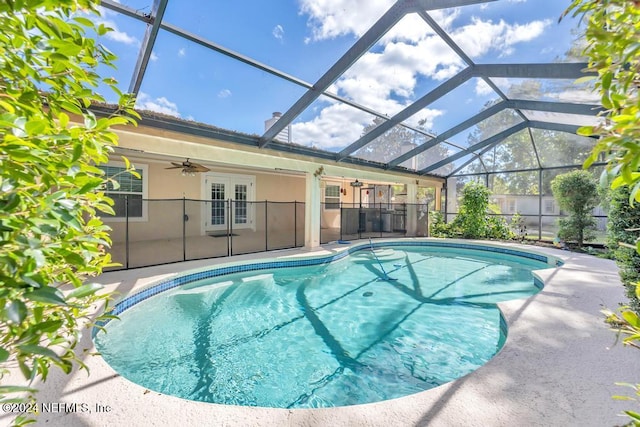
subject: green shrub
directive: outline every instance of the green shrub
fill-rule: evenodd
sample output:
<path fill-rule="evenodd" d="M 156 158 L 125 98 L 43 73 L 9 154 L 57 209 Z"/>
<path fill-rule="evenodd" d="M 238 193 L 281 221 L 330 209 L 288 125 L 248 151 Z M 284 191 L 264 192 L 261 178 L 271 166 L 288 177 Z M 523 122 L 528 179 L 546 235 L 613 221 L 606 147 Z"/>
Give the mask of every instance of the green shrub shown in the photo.
<path fill-rule="evenodd" d="M 488 215 L 490 190 L 483 185 L 477 182 L 468 182 L 463 189 L 460 206 L 458 214 L 453 221 L 452 227 L 460 230 L 463 238 L 483 238 L 488 237 L 489 229 Z"/>
<path fill-rule="evenodd" d="M 445 222 L 443 213 L 439 211 L 431 211 L 430 216 L 429 237 L 448 237 L 449 229 L 448 231 L 448 226 Z"/>
<path fill-rule="evenodd" d="M 609 200 L 609 214 L 607 228 L 607 245 L 612 252 L 618 265 L 621 279 L 626 289 L 626 293 L 630 301 L 629 305 L 636 313 L 640 314 L 640 301 L 635 293 L 636 283 L 640 282 L 640 254 L 633 248 L 640 231 L 627 231 L 640 229 L 640 208 L 629 206 L 630 188 L 624 186 L 610 191 Z M 632 247 L 620 245 L 621 242 L 631 245 Z"/>
<path fill-rule="evenodd" d="M 504 218 L 497 216 L 489 216 L 487 220 L 487 238 L 503 240 L 510 240 L 515 238 L 514 234 L 511 230 L 508 224 Z"/>
<path fill-rule="evenodd" d="M 0 328 L 0 377 L 4 376 L 9 366 L 17 366 L 29 384 L 47 379 L 50 368 L 56 367 L 69 374 L 74 364 L 83 365 L 76 353 L 81 329 L 109 299 L 108 295 L 99 293 L 100 285 L 86 281 L 111 263 L 105 249 L 110 243 L 108 229 L 97 215 L 101 212 L 113 213 L 110 200 L 103 192 L 106 181 L 97 165 L 106 162 L 118 137 L 109 127 L 133 122 L 132 97 L 120 94 L 121 111 L 111 117 L 97 118 L 87 110 L 91 103 L 105 100 L 93 90 L 101 83 L 119 93 L 112 79 L 102 80 L 96 71 L 99 66 L 111 65 L 116 57 L 85 34 L 87 28 L 101 35 L 109 30 L 82 15 L 97 11 L 97 2 L 88 0 L 33 0 L 0 2 Z M 6 384 L 6 379 L 0 387 L 0 401 L 34 399 L 21 393 L 36 393 L 32 388 Z M 29 422 L 28 414 L 14 419 L 14 425 Z"/>
<path fill-rule="evenodd" d="M 445 224 L 443 214 L 439 212 L 431 212 L 430 236 L 435 237 L 454 237 L 485 239 L 483 238 L 508 240 L 515 237 L 504 219 L 498 216 L 489 215 L 489 211 L 490 207 L 489 202 L 490 190 L 480 183 L 470 182 L 463 187 L 459 213 L 451 223 Z"/>
<path fill-rule="evenodd" d="M 582 248 L 584 242 L 595 239 L 596 222 L 591 213 L 598 203 L 598 187 L 595 180 L 589 172 L 582 170 L 576 170 L 555 177 L 551 183 L 552 192 L 561 209 L 567 213 L 568 217 L 559 219 L 559 226 L 558 237 L 566 241 L 576 241 L 578 248 Z"/>

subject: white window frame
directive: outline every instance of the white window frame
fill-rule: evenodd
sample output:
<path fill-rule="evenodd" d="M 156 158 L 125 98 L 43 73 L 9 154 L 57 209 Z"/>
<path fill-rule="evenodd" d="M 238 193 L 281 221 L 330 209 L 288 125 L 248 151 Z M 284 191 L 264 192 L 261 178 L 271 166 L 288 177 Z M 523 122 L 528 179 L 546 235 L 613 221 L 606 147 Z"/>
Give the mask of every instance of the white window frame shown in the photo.
<path fill-rule="evenodd" d="M 148 204 L 146 200 L 148 197 L 148 184 L 149 180 L 148 173 L 148 165 L 144 164 L 132 163 L 131 165 L 135 167 L 135 169 L 142 171 L 142 216 L 138 217 L 129 217 L 129 222 L 148 222 Z M 102 213 L 100 217 L 104 223 L 109 223 L 127 222 L 125 217 L 115 217 Z M 126 164 L 124 162 L 116 161 L 109 161 L 103 166 L 126 168 Z M 109 193 L 124 193 L 117 190 L 113 191 L 105 191 L 105 195 L 109 196 Z M 138 193 L 130 193 L 133 194 L 140 194 Z"/>
<path fill-rule="evenodd" d="M 341 197 L 340 189 L 342 185 L 331 182 L 327 182 L 325 187 L 323 189 L 323 202 L 324 202 L 323 206 L 324 210 L 335 211 L 340 209 Z M 338 187 L 339 196 L 327 196 L 327 189 L 330 187 Z M 333 208 L 334 207 L 327 207 L 327 203 L 337 204 L 337 207 Z M 332 202 L 327 202 L 327 198 L 332 199 L 337 199 L 337 202 L 331 201 Z"/>

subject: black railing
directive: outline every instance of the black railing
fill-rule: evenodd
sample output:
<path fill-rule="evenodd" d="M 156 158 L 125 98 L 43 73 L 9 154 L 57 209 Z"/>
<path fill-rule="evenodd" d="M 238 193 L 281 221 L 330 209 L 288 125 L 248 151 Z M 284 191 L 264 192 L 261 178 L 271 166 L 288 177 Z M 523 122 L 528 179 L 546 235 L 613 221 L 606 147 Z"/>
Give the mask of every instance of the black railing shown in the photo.
<path fill-rule="evenodd" d="M 320 243 L 324 244 L 334 241 L 372 238 L 418 236 L 428 236 L 428 205 L 424 204 L 390 203 L 356 203 L 352 204 L 346 203 L 321 203 L 321 218 Z"/>
<path fill-rule="evenodd" d="M 221 257 L 301 247 L 305 245 L 305 202 L 295 202 L 175 199 L 144 199 L 124 197 L 117 202 L 116 211 L 120 216 L 103 218 L 111 228 L 112 245 L 109 250 L 113 261 L 119 265 L 108 268 L 112 270 L 151 266 L 177 262 Z M 332 241 L 387 237 L 428 236 L 428 210 L 425 204 L 396 204 L 392 203 L 358 204 L 321 204 L 320 244 L 324 244 Z"/>
<path fill-rule="evenodd" d="M 304 232 L 305 204 L 301 202 L 242 201 L 230 200 L 158 199 L 131 199 L 125 197 L 123 203 L 116 210 L 119 216 L 102 218 L 112 229 L 111 235 L 112 245 L 109 251 L 114 262 L 120 264 L 109 269 L 125 269 L 192 260 L 221 257 L 304 246 L 305 239 Z"/>

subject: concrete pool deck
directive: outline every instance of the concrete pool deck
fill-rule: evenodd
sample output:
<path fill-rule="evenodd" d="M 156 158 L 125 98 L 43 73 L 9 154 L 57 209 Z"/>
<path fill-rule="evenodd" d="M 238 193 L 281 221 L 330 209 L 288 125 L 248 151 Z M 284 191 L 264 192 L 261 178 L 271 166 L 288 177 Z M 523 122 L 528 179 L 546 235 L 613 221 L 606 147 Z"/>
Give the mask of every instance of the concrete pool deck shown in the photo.
<path fill-rule="evenodd" d="M 634 390 L 615 385 L 616 382 L 640 383 L 640 353 L 616 342 L 616 336 L 604 323 L 601 308 L 615 309 L 625 300 L 614 262 L 576 253 L 528 245 L 504 244 L 509 247 L 555 256 L 566 263 L 560 268 L 540 271 L 546 288 L 530 298 L 499 303 L 509 327 L 508 338 L 502 350 L 484 366 L 469 375 L 436 388 L 402 398 L 370 404 L 337 408 L 293 410 L 229 406 L 189 401 L 147 390 L 121 377 L 99 356 L 90 356 L 95 351 L 87 329 L 78 349 L 87 349 L 83 358 L 91 373 L 75 370 L 69 376 L 52 371 L 47 382 L 39 385 L 38 403 L 77 403 L 76 413 L 50 412 L 39 414 L 37 426 L 196 426 L 205 425 L 246 426 L 475 426 L 609 426 L 625 424 L 628 419 L 619 415 L 625 410 L 638 410 L 638 402 L 613 400 L 612 395 L 631 395 Z M 235 261 L 281 257 L 309 253 L 301 249 L 198 261 L 106 273 L 96 280 L 123 295 L 152 282 L 185 270 Z M 327 245 L 312 255 L 333 250 L 340 246 Z M 8 423 L 11 418 L 4 412 L 0 416 L 0 426 Z"/>

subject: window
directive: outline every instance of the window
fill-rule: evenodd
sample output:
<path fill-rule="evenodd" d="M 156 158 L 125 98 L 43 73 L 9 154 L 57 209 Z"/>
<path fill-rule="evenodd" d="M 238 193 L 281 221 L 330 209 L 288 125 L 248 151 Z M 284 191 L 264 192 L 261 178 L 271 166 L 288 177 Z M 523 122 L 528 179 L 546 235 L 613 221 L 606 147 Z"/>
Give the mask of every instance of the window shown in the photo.
<path fill-rule="evenodd" d="M 245 184 L 235 184 L 235 213 L 234 220 L 235 224 L 246 224 L 248 220 L 247 198 L 248 190 L 248 186 Z"/>
<path fill-rule="evenodd" d="M 220 183 L 211 183 L 211 225 L 225 225 L 225 207 L 226 203 L 225 198 L 225 188 L 224 184 Z"/>
<path fill-rule="evenodd" d="M 546 199 L 544 205 L 544 213 L 547 214 L 554 214 L 555 212 L 555 200 L 553 199 Z"/>
<path fill-rule="evenodd" d="M 508 211 L 509 213 L 513 213 L 516 212 L 516 200 L 514 199 L 509 199 L 508 202 Z"/>
<path fill-rule="evenodd" d="M 325 188 L 325 202 L 324 209 L 340 209 L 340 185 L 333 185 L 327 184 Z"/>
<path fill-rule="evenodd" d="M 103 216 L 103 219 L 115 221 L 124 220 L 127 216 L 131 220 L 146 221 L 146 201 L 145 203 L 147 188 L 147 165 L 136 166 L 136 171 L 139 175 L 139 178 L 126 171 L 125 165 L 117 162 L 111 162 L 106 165 L 98 167 L 105 172 L 104 178 L 110 178 L 120 185 L 115 187 L 112 182 L 108 182 L 105 194 L 114 200 L 114 204 L 112 207 L 115 213 L 113 216 L 107 215 Z"/>

